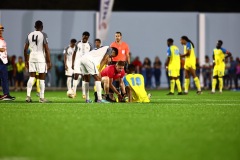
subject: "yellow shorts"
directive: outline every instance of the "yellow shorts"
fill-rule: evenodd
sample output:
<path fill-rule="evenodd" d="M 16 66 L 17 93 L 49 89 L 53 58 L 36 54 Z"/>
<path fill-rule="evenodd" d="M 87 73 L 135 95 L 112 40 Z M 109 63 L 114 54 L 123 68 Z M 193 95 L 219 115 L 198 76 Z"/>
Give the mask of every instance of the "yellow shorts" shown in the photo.
<path fill-rule="evenodd" d="M 191 64 L 185 63 L 184 65 L 184 69 L 189 70 L 191 68 L 195 70 L 196 70 L 196 64 L 192 63 L 193 64 L 189 63 Z"/>
<path fill-rule="evenodd" d="M 105 68 L 106 68 L 106 66 L 105 64 L 100 72 Z M 97 69 L 99 69 L 100 65 L 99 66 L 98 64 Z"/>
<path fill-rule="evenodd" d="M 168 76 L 171 77 L 178 77 L 180 74 L 180 69 L 169 69 L 168 72 Z"/>
<path fill-rule="evenodd" d="M 225 67 L 219 66 L 214 66 L 213 72 L 213 76 L 223 77 L 225 72 Z"/>

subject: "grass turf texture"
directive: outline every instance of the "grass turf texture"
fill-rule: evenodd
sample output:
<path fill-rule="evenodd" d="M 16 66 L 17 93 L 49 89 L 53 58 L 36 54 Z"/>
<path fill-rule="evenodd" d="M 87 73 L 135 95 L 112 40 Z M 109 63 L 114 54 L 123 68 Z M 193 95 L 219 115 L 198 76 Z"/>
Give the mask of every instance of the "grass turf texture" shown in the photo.
<path fill-rule="evenodd" d="M 40 104 L 34 92 L 32 94 L 33 103 L 28 104 L 25 101 L 26 92 L 16 92 L 11 94 L 16 96 L 16 100 L 11 102 L 0 101 L 0 160 L 58 160 L 62 159 L 71 160 L 161 160 L 170 159 L 175 160 L 180 159 L 203 160 L 240 160 L 240 92 L 224 91 L 222 95 L 217 93 L 213 95 L 206 91 L 201 95 L 196 95 L 195 91 L 190 91 L 189 95 L 185 96 L 167 96 L 168 90 L 162 90 L 160 91 L 151 91 L 152 94 L 151 103 L 144 104 L 136 103 L 86 104 L 79 93 L 76 99 L 69 99 L 66 95 L 66 91 L 47 91 L 44 96 L 53 102 L 51 103 Z"/>

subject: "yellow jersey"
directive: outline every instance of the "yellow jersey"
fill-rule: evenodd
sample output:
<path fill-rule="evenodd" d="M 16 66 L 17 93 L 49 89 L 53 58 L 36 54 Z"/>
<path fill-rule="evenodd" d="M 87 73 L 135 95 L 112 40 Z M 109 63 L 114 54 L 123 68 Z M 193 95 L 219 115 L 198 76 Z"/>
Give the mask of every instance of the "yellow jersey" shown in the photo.
<path fill-rule="evenodd" d="M 16 64 L 17 72 L 20 73 L 24 72 L 25 64 L 24 62 L 21 63 L 17 62 Z"/>
<path fill-rule="evenodd" d="M 150 102 L 150 100 L 145 89 L 145 86 L 144 79 L 143 75 L 139 74 L 127 74 L 123 79 L 125 86 L 130 86 L 131 90 L 132 90 L 132 94 L 133 102 Z"/>
<path fill-rule="evenodd" d="M 217 66 L 224 66 L 225 64 L 224 60 L 225 62 L 225 54 L 229 53 L 228 52 L 226 49 L 222 48 L 218 49 L 216 47 L 213 51 L 214 59 L 216 67 Z"/>
<path fill-rule="evenodd" d="M 195 66 L 196 64 L 196 58 L 194 49 L 191 43 L 189 42 L 188 41 L 186 45 L 184 45 L 184 54 L 187 53 L 188 50 L 190 50 L 190 55 L 188 56 L 186 56 L 185 60 L 185 64 L 188 65 Z"/>
<path fill-rule="evenodd" d="M 168 69 L 172 70 L 173 69 L 180 69 L 180 55 L 179 48 L 177 46 L 173 45 L 172 44 L 169 48 L 168 46 L 167 52 L 167 56 L 170 57 L 169 66 L 168 64 Z"/>

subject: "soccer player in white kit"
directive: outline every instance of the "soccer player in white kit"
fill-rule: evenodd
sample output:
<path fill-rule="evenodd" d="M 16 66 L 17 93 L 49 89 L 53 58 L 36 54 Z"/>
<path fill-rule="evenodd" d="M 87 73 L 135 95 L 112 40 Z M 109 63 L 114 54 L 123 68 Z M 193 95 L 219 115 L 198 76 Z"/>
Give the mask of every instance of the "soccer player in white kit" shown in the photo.
<path fill-rule="evenodd" d="M 116 57 L 118 54 L 118 49 L 114 47 L 106 46 L 104 46 L 97 49 L 95 49 L 86 54 L 82 56 L 81 65 L 82 73 L 85 79 L 85 87 L 86 99 L 86 103 L 90 103 L 92 102 L 89 97 L 89 87 L 90 75 L 92 75 L 94 77 L 97 94 L 98 99 L 97 102 L 100 103 L 108 103 L 108 101 L 103 100 L 102 97 L 101 78 L 99 75 L 99 71 L 101 71 L 105 64 L 106 65 L 108 63 L 108 59 L 114 57 Z M 100 66 L 98 69 L 97 66 L 100 65 Z"/>
<path fill-rule="evenodd" d="M 88 41 L 90 34 L 90 33 L 86 31 L 82 33 L 82 40 L 77 42 L 75 46 L 75 50 L 72 57 L 72 65 L 74 65 L 75 66 L 71 68 L 74 68 L 74 75 L 73 86 L 72 88 L 75 95 L 76 95 L 76 93 L 77 87 L 81 79 L 82 78 L 82 96 L 85 100 L 85 88 L 84 90 L 85 84 L 84 86 L 85 81 L 84 77 L 82 77 L 82 72 L 80 67 L 80 63 L 83 55 L 84 55 L 93 49 L 93 45 L 89 42 Z"/>
<path fill-rule="evenodd" d="M 65 70 L 65 74 L 67 77 L 67 87 L 68 91 L 72 89 L 72 79 L 73 75 L 72 62 L 72 56 L 75 49 L 76 39 L 71 39 L 70 41 L 70 45 L 65 48 L 63 52 L 64 56 L 64 62 Z"/>
<path fill-rule="evenodd" d="M 39 20 L 35 22 L 35 28 L 36 30 L 30 33 L 27 37 L 25 43 L 24 49 L 25 65 L 29 71 L 30 75 L 29 79 L 27 83 L 27 93 L 26 102 L 32 102 L 31 95 L 32 87 L 34 83 L 36 72 L 40 73 L 39 74 L 40 84 L 40 97 L 39 102 L 41 103 L 45 103 L 49 101 L 44 98 L 45 84 L 45 77 L 47 72 L 51 67 L 50 52 L 48 46 L 48 38 L 46 33 L 42 32 L 43 28 L 43 23 Z M 31 50 L 31 54 L 28 54 L 28 49 L 30 48 Z"/>

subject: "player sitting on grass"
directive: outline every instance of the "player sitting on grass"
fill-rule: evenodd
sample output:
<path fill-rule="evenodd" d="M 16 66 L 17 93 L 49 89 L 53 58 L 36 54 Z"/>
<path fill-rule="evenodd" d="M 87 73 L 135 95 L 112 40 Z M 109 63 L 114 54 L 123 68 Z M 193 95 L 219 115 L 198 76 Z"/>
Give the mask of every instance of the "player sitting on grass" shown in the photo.
<path fill-rule="evenodd" d="M 126 90 L 128 98 L 128 102 L 150 102 L 150 93 L 148 97 L 145 87 L 144 78 L 142 74 L 139 74 L 135 73 L 135 66 L 131 64 L 130 64 L 127 71 L 128 73 L 123 79 L 124 83 L 126 87 Z"/>

